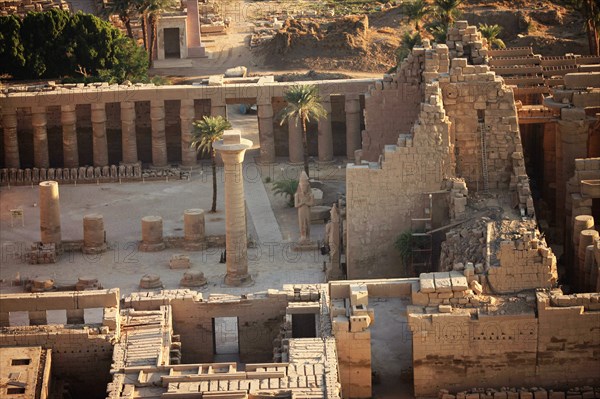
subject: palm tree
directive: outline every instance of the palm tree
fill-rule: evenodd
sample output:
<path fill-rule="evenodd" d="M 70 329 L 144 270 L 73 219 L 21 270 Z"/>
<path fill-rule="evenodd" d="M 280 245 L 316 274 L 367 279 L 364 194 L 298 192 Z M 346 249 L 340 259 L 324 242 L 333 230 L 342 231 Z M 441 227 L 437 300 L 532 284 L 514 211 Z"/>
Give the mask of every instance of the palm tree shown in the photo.
<path fill-rule="evenodd" d="M 462 3 L 463 0 L 434 0 L 434 4 L 437 14 L 439 15 L 444 26 L 447 28 L 452 25 L 455 19 L 459 14 L 458 6 Z"/>
<path fill-rule="evenodd" d="M 414 47 L 415 46 L 422 43 L 422 38 L 419 32 L 414 32 L 413 34 L 406 32 L 403 36 L 401 43 L 401 45 L 396 52 L 396 56 L 397 64 L 401 64 L 404 59 L 409 55 Z"/>
<path fill-rule="evenodd" d="M 135 15 L 137 3 L 136 0 L 112 0 L 111 2 L 107 3 L 106 7 L 101 11 L 101 15 L 107 18 L 111 15 L 118 15 L 119 18 L 124 25 L 126 29 L 128 37 L 133 38 L 133 34 L 131 24 L 131 18 Z"/>
<path fill-rule="evenodd" d="M 591 55 L 600 56 L 600 2 L 597 0 L 570 0 L 570 3 L 574 9 L 578 11 L 583 16 L 588 39 L 588 43 Z"/>
<path fill-rule="evenodd" d="M 280 124 L 288 123 L 296 123 L 301 122 L 303 137 L 304 170 L 309 177 L 308 153 L 307 124 L 313 120 L 317 120 L 326 117 L 327 113 L 320 101 L 320 97 L 318 89 L 315 85 L 293 85 L 284 92 L 284 98 L 288 105 L 279 113 Z"/>
<path fill-rule="evenodd" d="M 192 141 L 190 147 L 205 154 L 210 154 L 213 178 L 213 194 L 211 211 L 212 213 L 216 212 L 217 190 L 216 159 L 216 152 L 213 146 L 214 143 L 222 138 L 224 131 L 231 128 L 231 123 L 221 116 L 204 116 L 202 120 L 193 122 L 194 128 L 192 135 Z"/>
<path fill-rule="evenodd" d="M 298 188 L 299 181 L 295 179 L 285 179 L 274 182 L 272 190 L 275 195 L 279 195 L 283 196 L 287 199 L 287 203 L 289 207 L 294 207 L 294 195 Z"/>
<path fill-rule="evenodd" d="M 415 0 L 411 3 L 407 3 L 405 7 L 405 11 L 410 22 L 411 21 L 415 21 L 415 29 L 419 32 L 420 28 L 419 22 L 430 12 L 430 10 L 425 0 Z"/>
<path fill-rule="evenodd" d="M 479 30 L 484 38 L 486 38 L 488 43 L 491 47 L 496 46 L 499 48 L 504 48 L 506 47 L 505 43 L 501 39 L 497 37 L 500 33 L 502 31 L 502 27 L 496 24 L 492 25 L 483 24 L 479 24 Z"/>

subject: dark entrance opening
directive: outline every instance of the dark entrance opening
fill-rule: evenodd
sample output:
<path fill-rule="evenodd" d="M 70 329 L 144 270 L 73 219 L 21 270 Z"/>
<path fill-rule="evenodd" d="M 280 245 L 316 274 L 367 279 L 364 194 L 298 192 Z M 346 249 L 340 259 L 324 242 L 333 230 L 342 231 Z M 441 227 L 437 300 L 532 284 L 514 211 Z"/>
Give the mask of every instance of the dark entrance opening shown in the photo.
<path fill-rule="evenodd" d="M 316 338 L 316 314 L 292 314 L 292 338 Z"/>
<path fill-rule="evenodd" d="M 179 28 L 164 28 L 164 38 L 165 58 L 180 58 L 180 49 Z"/>

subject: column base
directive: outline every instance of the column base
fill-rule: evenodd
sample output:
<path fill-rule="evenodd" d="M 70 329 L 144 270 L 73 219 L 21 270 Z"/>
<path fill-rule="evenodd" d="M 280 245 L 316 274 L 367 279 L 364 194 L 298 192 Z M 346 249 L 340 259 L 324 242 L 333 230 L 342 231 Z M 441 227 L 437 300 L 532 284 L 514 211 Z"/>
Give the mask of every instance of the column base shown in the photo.
<path fill-rule="evenodd" d="M 265 166 L 277 164 L 277 162 L 275 158 L 274 158 L 271 160 L 269 160 L 263 161 L 260 156 L 258 156 L 254 158 L 256 164 L 258 165 Z"/>
<path fill-rule="evenodd" d="M 165 244 L 164 242 L 158 243 L 146 243 L 142 242 L 138 245 L 138 249 L 143 252 L 156 252 L 161 251 L 165 249 Z"/>
<path fill-rule="evenodd" d="M 251 284 L 252 280 L 251 276 L 248 274 L 240 276 L 238 275 L 231 275 L 227 274 L 224 279 L 224 283 L 229 286 L 241 286 Z"/>
<path fill-rule="evenodd" d="M 107 246 L 106 243 L 105 243 L 100 246 L 90 247 L 82 247 L 82 253 L 87 254 L 97 254 L 105 252 L 107 250 Z"/>

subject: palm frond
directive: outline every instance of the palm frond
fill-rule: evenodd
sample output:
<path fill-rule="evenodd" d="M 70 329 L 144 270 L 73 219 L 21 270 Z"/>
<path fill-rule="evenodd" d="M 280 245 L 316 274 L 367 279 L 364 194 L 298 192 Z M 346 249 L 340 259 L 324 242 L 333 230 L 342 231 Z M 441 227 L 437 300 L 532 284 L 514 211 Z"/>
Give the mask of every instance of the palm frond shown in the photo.
<path fill-rule="evenodd" d="M 273 190 L 274 195 L 280 195 L 286 197 L 288 206 L 293 207 L 294 205 L 294 195 L 298 187 L 299 181 L 295 179 L 286 179 L 284 180 L 280 180 L 273 183 L 272 192 Z"/>
<path fill-rule="evenodd" d="M 286 122 L 303 120 L 306 122 L 317 121 L 327 115 L 326 111 L 321 104 L 321 100 L 318 89 L 315 85 L 294 85 L 284 92 L 284 98 L 287 103 L 286 107 L 279 113 L 278 118 L 282 126 Z"/>
<path fill-rule="evenodd" d="M 192 141 L 190 147 L 205 155 L 211 153 L 213 143 L 221 139 L 224 131 L 231 128 L 231 123 L 221 116 L 203 116 L 202 120 L 200 120 L 193 122 L 194 128 L 192 135 Z"/>

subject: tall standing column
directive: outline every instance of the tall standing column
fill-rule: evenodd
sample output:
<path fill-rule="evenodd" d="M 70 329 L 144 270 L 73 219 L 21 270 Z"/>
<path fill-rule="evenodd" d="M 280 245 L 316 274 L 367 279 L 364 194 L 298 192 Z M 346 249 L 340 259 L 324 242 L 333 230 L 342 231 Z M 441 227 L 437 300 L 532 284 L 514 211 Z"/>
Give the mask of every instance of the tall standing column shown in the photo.
<path fill-rule="evenodd" d="M 194 167 L 197 163 L 197 155 L 195 150 L 191 148 L 193 127 L 193 123 L 195 116 L 194 100 L 182 99 L 180 107 L 181 133 L 181 146 L 182 166 L 189 167 Z"/>
<path fill-rule="evenodd" d="M 301 164 L 304 162 L 303 139 L 302 134 L 302 130 L 300 121 L 296 120 L 297 121 L 289 120 L 288 123 L 288 127 L 289 139 L 288 143 L 289 151 L 289 162 L 293 164 Z"/>
<path fill-rule="evenodd" d="M 361 140 L 360 117 L 360 104 L 358 95 L 346 95 L 345 100 L 346 124 L 347 157 L 350 161 L 354 159 L 354 151 L 362 148 Z"/>
<path fill-rule="evenodd" d="M 257 107 L 260 148 L 260 163 L 264 164 L 275 163 L 275 146 L 273 126 L 273 118 L 274 114 L 271 100 L 271 96 L 262 103 L 258 103 Z"/>
<path fill-rule="evenodd" d="M 47 139 L 47 126 L 46 107 L 31 107 L 32 117 L 33 136 L 34 152 L 34 166 L 38 168 L 48 168 L 49 166 L 48 137 Z"/>
<path fill-rule="evenodd" d="M 5 164 L 7 168 L 13 168 L 20 169 L 20 161 L 18 141 L 17 130 L 17 114 L 15 108 L 2 107 L 2 124 L 4 132 L 4 142 Z"/>
<path fill-rule="evenodd" d="M 108 151 L 106 131 L 106 111 L 104 103 L 91 103 L 91 116 L 93 140 L 93 163 L 95 167 L 101 167 L 109 164 L 108 157 Z"/>
<path fill-rule="evenodd" d="M 323 107 L 327 113 L 326 117 L 319 120 L 318 123 L 318 156 L 319 162 L 327 163 L 333 161 L 333 142 L 331 120 L 331 99 L 329 95 L 320 100 Z"/>
<path fill-rule="evenodd" d="M 61 108 L 61 114 L 63 149 L 63 160 L 65 168 L 74 168 L 79 166 L 78 148 L 78 144 L 76 126 L 76 105 L 63 105 Z"/>
<path fill-rule="evenodd" d="M 126 164 L 132 164 L 138 162 L 136 127 L 135 123 L 136 115 L 134 102 L 127 102 L 125 101 L 120 103 L 121 109 L 122 145 L 122 162 Z"/>
<path fill-rule="evenodd" d="M 223 139 L 215 143 L 214 147 L 221 155 L 224 163 L 225 181 L 226 240 L 226 257 L 227 273 L 225 277 L 225 283 L 234 286 L 238 286 L 251 280 L 248 270 L 247 243 L 246 215 L 242 169 L 242 164 L 246 150 L 252 146 L 252 142 L 246 139 L 242 139 L 239 130 L 228 130 L 223 135 Z"/>
<path fill-rule="evenodd" d="M 39 183 L 40 224 L 41 242 L 44 244 L 49 244 L 54 243 L 58 247 L 62 241 L 60 217 L 59 189 L 57 181 L 45 181 Z"/>
<path fill-rule="evenodd" d="M 165 127 L 165 116 L 164 101 L 160 100 L 151 101 L 151 109 L 150 113 L 152 136 L 152 163 L 154 167 L 167 167 L 167 153 Z"/>

